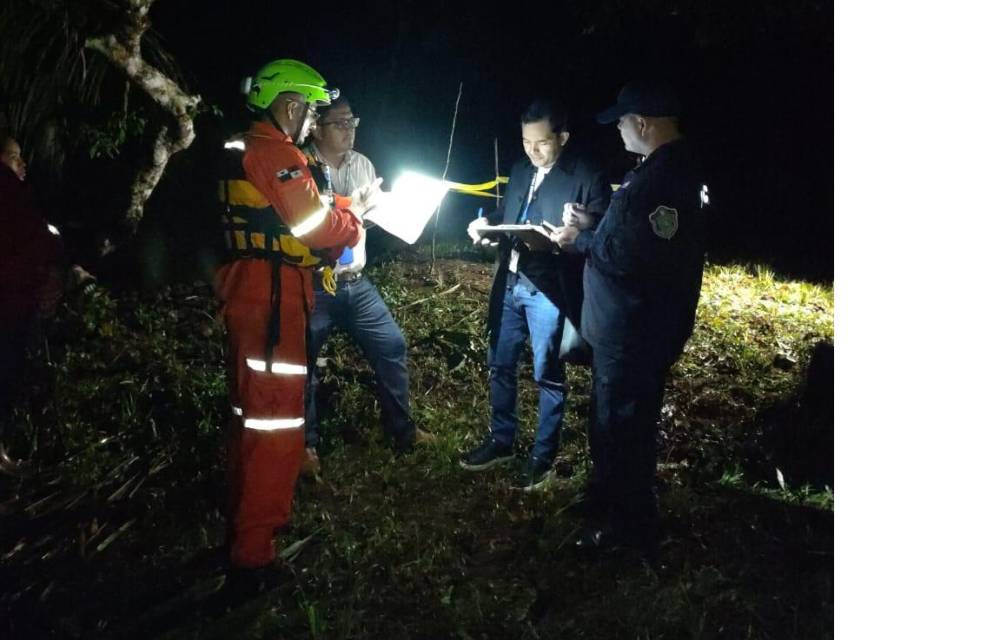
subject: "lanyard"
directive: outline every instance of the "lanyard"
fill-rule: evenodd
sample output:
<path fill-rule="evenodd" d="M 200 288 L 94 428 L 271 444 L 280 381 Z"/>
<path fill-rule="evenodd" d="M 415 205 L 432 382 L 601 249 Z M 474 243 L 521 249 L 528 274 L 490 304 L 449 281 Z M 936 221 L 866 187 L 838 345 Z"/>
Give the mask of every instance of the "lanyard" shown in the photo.
<path fill-rule="evenodd" d="M 536 194 L 536 190 L 539 176 L 539 170 L 536 168 L 534 172 L 524 208 L 518 219 L 518 224 L 521 224 L 525 222 L 527 218 L 528 210 L 534 199 Z"/>

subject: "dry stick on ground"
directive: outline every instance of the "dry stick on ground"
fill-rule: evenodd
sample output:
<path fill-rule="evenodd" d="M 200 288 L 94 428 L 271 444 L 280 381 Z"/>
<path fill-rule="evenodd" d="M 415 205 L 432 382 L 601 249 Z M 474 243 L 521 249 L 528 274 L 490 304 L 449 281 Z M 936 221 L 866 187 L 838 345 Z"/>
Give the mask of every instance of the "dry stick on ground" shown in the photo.
<path fill-rule="evenodd" d="M 102 54 L 125 74 L 129 80 L 140 88 L 157 104 L 176 119 L 176 134 L 172 134 L 169 126 L 163 125 L 157 134 L 149 164 L 138 171 L 132 186 L 127 218 L 135 230 L 142 217 L 145 205 L 161 177 L 171 155 L 190 146 L 195 137 L 193 117 L 201 100 L 200 96 L 187 94 L 171 79 L 143 59 L 141 49 L 141 39 L 150 25 L 148 13 L 154 0 L 127 0 L 127 17 L 121 33 L 123 40 L 112 34 L 87 39 L 85 46 Z"/>
<path fill-rule="evenodd" d="M 442 296 L 452 293 L 460 288 L 462 283 L 460 283 L 443 292 L 433 294 L 424 298 L 417 300 L 397 308 L 397 311 L 401 311 L 419 304 L 433 299 Z"/>
<path fill-rule="evenodd" d="M 478 307 L 463 316 L 458 320 L 444 327 L 446 331 L 454 328 L 464 323 L 473 317 L 481 313 L 482 309 Z"/>
<path fill-rule="evenodd" d="M 453 114 L 453 118 L 449 140 L 445 166 L 442 175 L 442 180 L 446 180 L 451 156 L 459 106 L 462 94 L 463 82 L 460 81 Z M 430 268 L 432 274 L 436 265 L 436 238 L 441 205 L 439 202 L 435 215 L 434 229 L 432 235 L 432 258 Z"/>

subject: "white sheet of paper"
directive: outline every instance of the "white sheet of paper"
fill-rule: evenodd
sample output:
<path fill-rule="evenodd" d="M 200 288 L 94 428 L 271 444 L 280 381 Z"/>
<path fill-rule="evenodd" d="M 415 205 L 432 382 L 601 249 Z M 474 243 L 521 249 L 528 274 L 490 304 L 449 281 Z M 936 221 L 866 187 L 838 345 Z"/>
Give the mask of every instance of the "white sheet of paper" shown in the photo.
<path fill-rule="evenodd" d="M 385 192 L 378 202 L 377 206 L 365 215 L 365 220 L 370 221 L 409 244 L 416 242 L 426 225 L 448 191 L 448 186 L 445 181 L 410 172 L 404 172 L 394 182 L 391 191 Z"/>

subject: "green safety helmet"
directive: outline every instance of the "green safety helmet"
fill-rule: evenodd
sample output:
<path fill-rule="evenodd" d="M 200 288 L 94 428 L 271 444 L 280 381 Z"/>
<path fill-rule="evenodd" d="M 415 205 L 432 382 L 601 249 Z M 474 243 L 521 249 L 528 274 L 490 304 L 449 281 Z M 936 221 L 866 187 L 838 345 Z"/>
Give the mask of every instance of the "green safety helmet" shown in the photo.
<path fill-rule="evenodd" d="M 313 68 L 301 62 L 290 59 L 280 59 L 266 63 L 253 77 L 244 79 L 243 91 L 247 96 L 247 105 L 254 110 L 266 110 L 279 94 L 287 92 L 297 93 L 303 96 L 306 102 L 324 106 L 329 104 L 339 96 L 339 89 L 333 88 L 327 89 L 325 79 Z"/>

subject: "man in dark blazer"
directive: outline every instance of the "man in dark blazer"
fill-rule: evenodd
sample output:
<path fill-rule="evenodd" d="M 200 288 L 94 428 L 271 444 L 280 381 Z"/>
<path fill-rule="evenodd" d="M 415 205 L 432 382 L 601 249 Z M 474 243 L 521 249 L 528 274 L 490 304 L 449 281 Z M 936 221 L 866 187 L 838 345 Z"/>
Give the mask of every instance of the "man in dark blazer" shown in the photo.
<path fill-rule="evenodd" d="M 530 340 L 533 356 L 534 379 L 539 389 L 539 414 L 534 448 L 513 483 L 526 491 L 540 487 L 550 476 L 557 451 L 564 412 L 566 390 L 564 366 L 559 356 L 565 320 L 579 330 L 582 298 L 582 257 L 558 252 L 558 248 L 532 251 L 523 242 L 505 237 L 499 244 L 497 267 L 489 303 L 489 352 L 491 416 L 490 434 L 481 445 L 461 456 L 461 467 L 477 472 L 512 459 L 514 442 L 518 431 L 517 404 L 517 368 L 525 341 Z M 604 212 L 610 200 L 611 188 L 602 173 L 591 164 L 563 150 L 569 138 L 566 111 L 551 101 L 535 100 L 521 116 L 522 140 L 526 158 L 514 165 L 501 207 L 488 218 L 475 219 L 469 226 L 469 234 L 476 243 L 482 240 L 477 229 L 488 224 L 540 224 L 544 222 L 561 227 L 564 207 L 569 203 L 581 203 L 588 212 Z"/>

